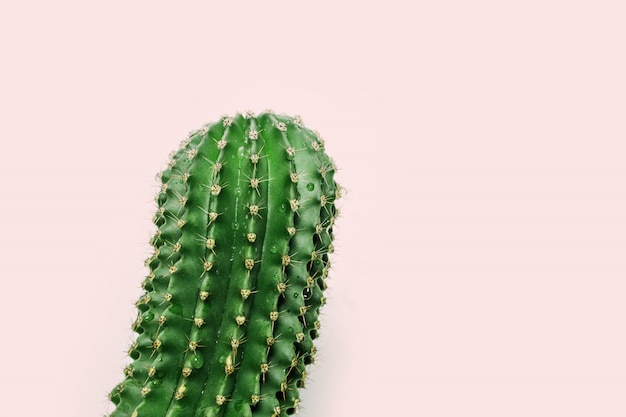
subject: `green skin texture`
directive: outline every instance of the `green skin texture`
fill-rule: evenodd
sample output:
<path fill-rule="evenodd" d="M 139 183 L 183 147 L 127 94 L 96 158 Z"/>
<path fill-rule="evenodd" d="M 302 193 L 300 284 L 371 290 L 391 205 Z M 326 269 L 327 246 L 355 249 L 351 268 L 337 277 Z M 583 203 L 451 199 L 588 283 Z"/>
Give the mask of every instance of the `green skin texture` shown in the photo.
<path fill-rule="evenodd" d="M 172 157 L 168 166 L 160 175 L 162 186 L 157 198 L 158 209 L 154 219 L 158 231 L 151 241 L 155 253 L 145 262 L 151 272 L 142 284 L 145 292 L 136 304 L 139 311 L 133 329 L 138 335 L 129 352 L 132 362 L 124 369 L 125 379 L 113 389 L 109 397 L 116 407 L 109 417 L 225 417 L 280 416 L 293 414 L 298 408 L 298 390 L 305 385 L 306 365 L 313 362 L 315 354 L 313 340 L 318 336 L 320 307 L 325 303 L 324 292 L 330 264 L 328 254 L 332 252 L 332 228 L 338 213 L 334 203 L 339 196 L 339 188 L 333 178 L 336 166 L 325 153 L 322 139 L 303 125 L 301 119 L 266 112 L 257 116 L 237 114 L 190 133 Z"/>

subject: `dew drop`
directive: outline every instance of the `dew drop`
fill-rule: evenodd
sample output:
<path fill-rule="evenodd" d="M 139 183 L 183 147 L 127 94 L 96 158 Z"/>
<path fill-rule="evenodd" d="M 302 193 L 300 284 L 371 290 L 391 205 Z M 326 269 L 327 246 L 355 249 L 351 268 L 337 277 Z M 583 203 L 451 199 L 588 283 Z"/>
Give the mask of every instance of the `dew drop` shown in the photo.
<path fill-rule="evenodd" d="M 235 222 L 232 225 L 232 229 L 236 231 L 237 230 L 239 230 L 239 223 Z"/>
<path fill-rule="evenodd" d="M 238 186 L 235 190 L 235 194 L 238 198 L 239 197 L 242 195 L 242 189 L 239 187 Z"/>
<path fill-rule="evenodd" d="M 294 298 L 298 298 L 299 297 L 299 293 L 295 292 L 293 295 Z"/>
<path fill-rule="evenodd" d="M 278 249 L 277 249 L 276 245 L 272 245 L 270 248 L 270 252 L 274 254 L 277 253 Z"/>
<path fill-rule="evenodd" d="M 284 213 L 285 213 L 287 208 L 285 204 L 281 204 L 279 208 L 279 212 Z"/>
<path fill-rule="evenodd" d="M 191 366 L 196 369 L 198 369 L 202 367 L 204 363 L 204 361 L 203 357 L 197 354 L 194 354 L 191 359 Z"/>
<path fill-rule="evenodd" d="M 142 316 L 142 321 L 149 322 L 153 320 L 154 316 L 153 312 L 149 311 L 146 311 Z"/>
<path fill-rule="evenodd" d="M 306 186 L 307 190 L 309 191 L 313 191 L 315 187 L 316 186 L 312 183 L 308 183 Z"/>
<path fill-rule="evenodd" d="M 239 147 L 237 153 L 240 158 L 243 158 L 245 151 L 244 147 L 242 146 L 243 147 Z"/>
<path fill-rule="evenodd" d="M 310 299 L 312 295 L 312 289 L 309 287 L 305 287 L 303 290 L 303 298 L 306 300 Z"/>

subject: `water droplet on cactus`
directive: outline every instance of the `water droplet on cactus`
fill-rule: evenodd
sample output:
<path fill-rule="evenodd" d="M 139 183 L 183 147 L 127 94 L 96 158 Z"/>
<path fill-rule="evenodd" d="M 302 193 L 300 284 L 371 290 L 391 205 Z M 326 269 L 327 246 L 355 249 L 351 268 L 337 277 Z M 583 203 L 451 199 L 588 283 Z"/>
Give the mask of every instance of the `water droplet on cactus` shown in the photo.
<path fill-rule="evenodd" d="M 279 212 L 284 213 L 285 213 L 287 208 L 286 205 L 287 204 L 281 204 L 279 208 Z"/>
<path fill-rule="evenodd" d="M 235 190 L 235 194 L 238 198 L 239 197 L 242 195 L 242 189 L 239 187 L 238 186 Z"/>
<path fill-rule="evenodd" d="M 310 299 L 312 295 L 312 289 L 309 287 L 305 287 L 303 290 L 303 298 L 306 300 Z"/>
<path fill-rule="evenodd" d="M 243 158 L 245 153 L 245 150 L 243 146 L 238 148 L 237 155 L 241 158 Z"/>
<path fill-rule="evenodd" d="M 309 191 L 313 191 L 315 187 L 316 186 L 312 183 L 308 183 L 306 186 L 307 190 Z"/>
<path fill-rule="evenodd" d="M 198 369 L 202 367 L 204 363 L 204 358 L 201 356 L 197 354 L 194 354 L 191 359 L 191 364 L 193 368 Z"/>
<path fill-rule="evenodd" d="M 299 293 L 295 292 L 293 295 L 294 298 L 298 298 L 299 297 Z"/>
<path fill-rule="evenodd" d="M 272 245 L 270 248 L 270 252 L 274 254 L 277 253 L 278 249 L 277 249 L 276 245 Z"/>
<path fill-rule="evenodd" d="M 154 314 L 150 311 L 146 311 L 142 316 L 142 321 L 148 322 L 153 320 L 154 316 Z"/>
<path fill-rule="evenodd" d="M 236 231 L 237 230 L 239 230 L 239 223 L 235 222 L 232 225 L 232 229 Z"/>

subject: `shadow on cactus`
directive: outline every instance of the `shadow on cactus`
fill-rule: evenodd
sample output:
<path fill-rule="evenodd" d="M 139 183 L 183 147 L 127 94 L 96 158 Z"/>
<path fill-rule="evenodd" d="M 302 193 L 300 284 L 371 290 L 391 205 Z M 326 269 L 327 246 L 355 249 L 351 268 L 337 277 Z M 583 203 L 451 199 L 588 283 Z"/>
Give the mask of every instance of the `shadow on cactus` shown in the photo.
<path fill-rule="evenodd" d="M 191 133 L 172 156 L 169 165 L 160 175 L 162 185 L 157 197 L 158 210 L 154 218 L 157 231 L 151 242 L 155 252 L 146 262 L 150 272 L 143 284 L 145 292 L 137 302 L 138 314 L 132 328 L 138 335 L 128 352 L 133 361 L 124 369 L 125 379 L 113 389 L 109 397 L 116 406 L 110 417 L 217 417 L 286 416 L 298 411 L 299 391 L 305 385 L 307 365 L 315 359 L 314 341 L 319 331 L 318 313 L 325 302 L 324 292 L 330 264 L 329 253 L 333 252 L 333 227 L 337 214 L 335 203 L 340 190 L 333 178 L 336 167 L 324 151 L 324 143 L 318 134 L 304 127 L 301 118 L 264 113 L 257 116 L 249 113 L 227 117 Z"/>

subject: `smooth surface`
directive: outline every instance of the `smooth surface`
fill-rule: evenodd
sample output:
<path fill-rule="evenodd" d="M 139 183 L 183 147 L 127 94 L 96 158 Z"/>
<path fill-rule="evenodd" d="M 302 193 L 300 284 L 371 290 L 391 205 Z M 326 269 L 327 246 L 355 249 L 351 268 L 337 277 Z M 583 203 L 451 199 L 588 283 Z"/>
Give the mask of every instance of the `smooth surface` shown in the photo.
<path fill-rule="evenodd" d="M 120 380 L 149 248 L 157 182 L 152 179 L 167 163 L 167 155 L 192 130 L 228 112 L 266 109 L 302 115 L 305 124 L 320 131 L 340 170 L 336 179 L 348 190 L 336 228 L 336 250 L 319 340 L 319 360 L 302 395 L 302 416 L 555 417 L 624 417 L 626 384 L 626 277 L 626 121 L 625 2 L 604 0 L 326 1 L 0 1 L 0 164 L 2 299 L 1 390 L 3 416 L 102 416 L 108 407 L 107 392 Z"/>

